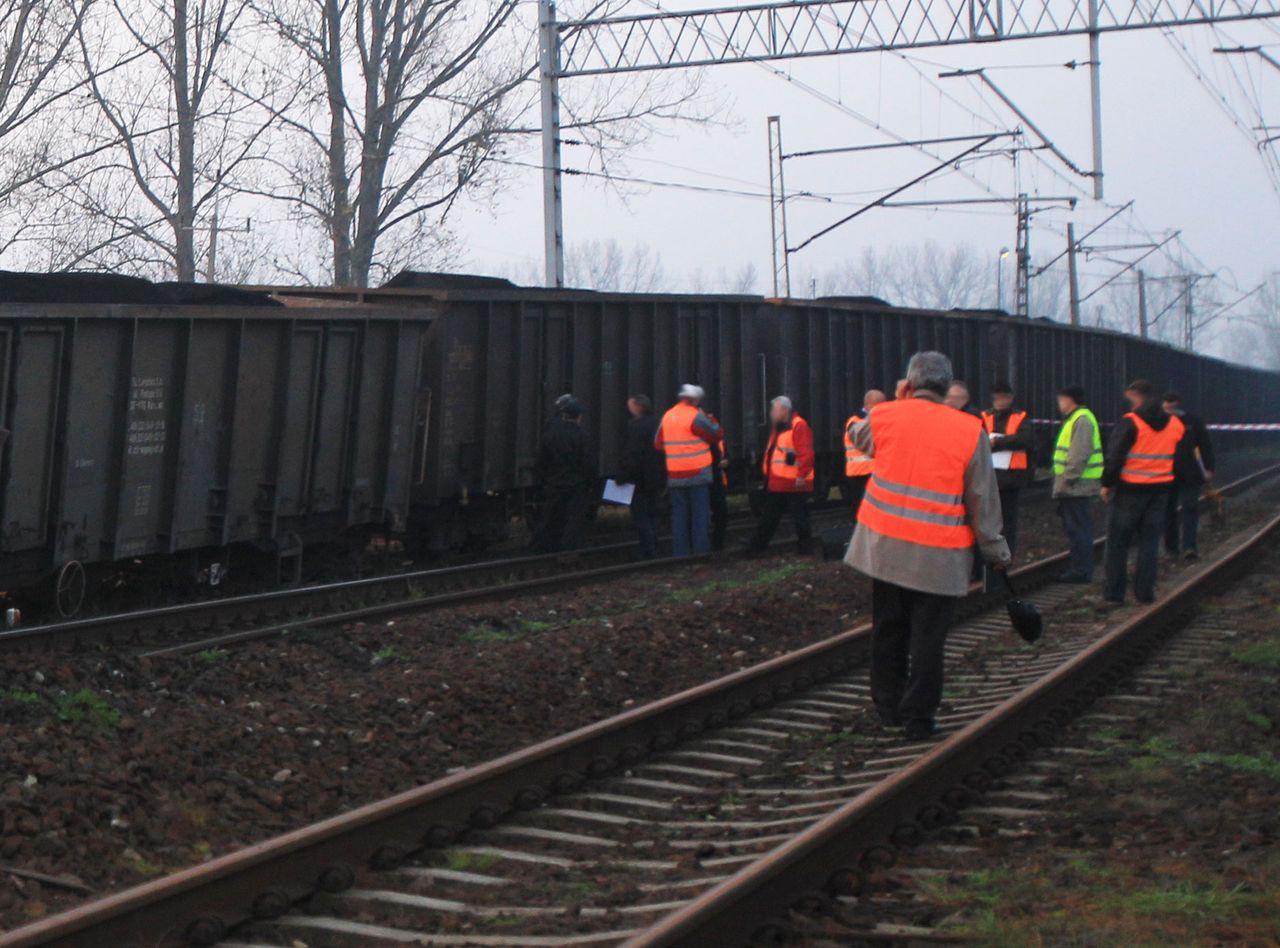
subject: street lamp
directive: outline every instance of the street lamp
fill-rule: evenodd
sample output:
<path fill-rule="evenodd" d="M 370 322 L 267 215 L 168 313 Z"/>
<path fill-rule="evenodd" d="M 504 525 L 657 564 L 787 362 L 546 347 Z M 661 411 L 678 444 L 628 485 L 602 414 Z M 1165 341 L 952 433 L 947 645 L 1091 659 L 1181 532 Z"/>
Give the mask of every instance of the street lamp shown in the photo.
<path fill-rule="evenodd" d="M 1010 252 L 1009 247 L 1001 247 L 997 263 L 997 297 L 996 306 L 997 310 L 1003 310 L 1003 260 L 1009 256 Z"/>

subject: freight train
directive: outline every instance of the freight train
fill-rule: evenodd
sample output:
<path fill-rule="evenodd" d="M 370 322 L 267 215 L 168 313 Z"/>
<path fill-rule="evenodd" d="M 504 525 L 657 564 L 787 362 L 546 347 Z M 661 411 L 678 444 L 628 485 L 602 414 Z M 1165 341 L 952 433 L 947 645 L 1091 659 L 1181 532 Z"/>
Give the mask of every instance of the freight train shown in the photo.
<path fill-rule="evenodd" d="M 485 546 L 503 537 L 536 499 L 539 437 L 556 396 L 570 391 L 588 408 L 585 423 L 598 445 L 602 477 L 617 471 L 625 426 L 625 396 L 646 391 L 663 407 L 683 381 L 698 382 L 728 433 L 731 487 L 746 490 L 754 484 L 770 396 L 788 393 L 817 433 L 819 491 L 838 485 L 841 467 L 840 425 L 869 386 L 892 388 L 911 352 L 928 347 L 946 352 L 977 394 L 998 378 L 1011 380 L 1034 417 L 1053 417 L 1053 393 L 1065 383 L 1083 384 L 1104 422 L 1118 415 L 1123 380 L 1140 375 L 1181 391 L 1186 402 L 1216 420 L 1251 423 L 1280 420 L 1280 377 L 1120 334 L 986 312 L 934 312 L 900 308 L 875 299 L 780 301 L 751 296 L 622 294 L 521 288 L 500 280 L 407 273 L 378 289 L 178 286 L 107 275 L 0 274 L 0 422 L 8 432 L 0 468 L 3 530 L 0 548 L 0 588 L 13 596 L 44 588 L 62 615 L 74 615 L 98 580 L 127 566 L 179 581 L 216 585 L 231 569 L 269 581 L 298 582 L 309 557 L 364 547 L 372 537 L 396 535 L 414 552 Z"/>

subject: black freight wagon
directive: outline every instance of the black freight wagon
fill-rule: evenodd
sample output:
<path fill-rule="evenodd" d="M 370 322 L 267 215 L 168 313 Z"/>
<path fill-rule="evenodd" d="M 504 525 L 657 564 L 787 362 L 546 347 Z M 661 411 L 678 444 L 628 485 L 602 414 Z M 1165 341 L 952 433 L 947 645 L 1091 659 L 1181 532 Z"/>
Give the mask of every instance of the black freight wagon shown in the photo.
<path fill-rule="evenodd" d="M 995 380 L 1008 380 L 1018 389 L 1020 401 L 1038 419 L 1056 418 L 1055 392 L 1066 384 L 1083 384 L 1104 423 L 1120 416 L 1124 381 L 1144 375 L 1160 386 L 1181 389 L 1187 404 L 1216 421 L 1272 421 L 1280 419 L 1280 375 L 1213 360 L 1115 332 L 1075 328 L 1045 320 L 1025 320 L 994 311 L 929 311 L 901 308 L 870 298 L 775 302 L 756 297 L 626 294 L 516 287 L 506 281 L 438 274 L 403 274 L 388 287 L 366 290 L 275 288 L 275 295 L 425 309 L 431 316 L 424 371 L 427 429 L 422 465 L 414 490 L 413 529 L 432 550 L 504 537 L 510 521 L 537 493 L 535 465 L 542 430 L 558 395 L 572 391 L 588 410 L 583 422 L 599 445 L 601 477 L 617 473 L 626 418 L 624 398 L 636 390 L 651 394 L 659 411 L 670 405 L 681 381 L 700 383 L 728 433 L 733 490 L 759 486 L 769 397 L 786 393 L 814 427 L 820 489 L 840 484 L 843 469 L 842 424 L 871 386 L 891 392 L 911 353 L 925 348 L 944 351 L 980 403 Z M 1046 454 L 1052 426 L 1041 427 Z"/>
<path fill-rule="evenodd" d="M 1019 404 L 1036 419 L 1057 420 L 1056 391 L 1069 384 L 1083 384 L 1102 423 L 1113 423 L 1124 411 L 1123 389 L 1127 381 L 1144 376 L 1162 391 L 1178 390 L 1187 406 L 1213 422 L 1280 422 L 1280 373 L 1239 366 L 1112 331 L 1074 327 L 1046 320 L 1027 320 L 992 311 L 926 311 L 894 307 L 875 299 L 833 299 L 811 302 L 760 303 L 756 331 L 767 395 L 788 394 L 813 427 L 819 455 L 817 489 L 840 482 L 843 469 L 842 426 L 869 388 L 881 388 L 891 396 L 912 352 L 933 348 L 950 356 L 956 377 L 967 381 L 975 402 L 986 405 L 990 384 L 1006 380 L 1016 388 Z M 1220 439 L 1236 446 L 1276 443 L 1273 435 L 1262 433 Z M 1041 460 L 1046 462 L 1053 425 L 1041 426 Z"/>
<path fill-rule="evenodd" d="M 427 550 L 483 545 L 506 536 L 512 519 L 537 498 L 536 468 L 541 435 L 557 397 L 570 391 L 586 407 L 583 423 L 598 448 L 601 477 L 617 474 L 625 438 L 628 395 L 649 393 L 659 414 L 673 403 L 680 384 L 691 381 L 706 389 L 705 408 L 716 413 L 728 433 L 734 484 L 744 481 L 743 441 L 756 442 L 764 419 L 760 351 L 754 335 L 759 298 L 726 296 L 666 296 L 517 288 L 500 281 L 476 290 L 473 281 L 433 275 L 402 275 L 392 287 L 373 290 L 274 289 L 279 298 L 350 299 L 372 304 L 421 307 L 433 316 L 425 347 L 426 450 L 414 498 L 413 532 Z"/>
<path fill-rule="evenodd" d="M 861 408 L 864 393 L 871 388 L 883 389 L 890 398 L 912 352 L 934 349 L 950 356 L 956 377 L 966 380 L 977 399 L 993 379 L 991 332 L 995 319 L 899 308 L 875 299 L 836 299 L 813 302 L 761 303 L 757 309 L 759 353 L 767 396 L 787 394 L 813 429 L 817 458 L 815 487 L 819 494 L 843 481 L 843 424 L 851 414 Z M 752 446 L 757 458 L 764 447 L 766 432 L 761 432 Z"/>
<path fill-rule="evenodd" d="M 352 305 L 319 308 L 284 306 L 264 294 L 200 287 L 168 287 L 112 277 L 36 277 L 0 274 L 0 414 L 9 433 L 3 456 L 3 537 L 0 552 L 0 588 L 13 590 L 48 578 L 64 615 L 75 612 L 93 575 L 120 561 L 162 565 L 170 577 L 182 574 L 216 582 L 239 549 L 241 565 L 296 576 L 305 544 L 359 539 L 370 528 L 403 529 L 408 518 L 418 418 L 422 343 L 430 321 L 422 311 Z"/>

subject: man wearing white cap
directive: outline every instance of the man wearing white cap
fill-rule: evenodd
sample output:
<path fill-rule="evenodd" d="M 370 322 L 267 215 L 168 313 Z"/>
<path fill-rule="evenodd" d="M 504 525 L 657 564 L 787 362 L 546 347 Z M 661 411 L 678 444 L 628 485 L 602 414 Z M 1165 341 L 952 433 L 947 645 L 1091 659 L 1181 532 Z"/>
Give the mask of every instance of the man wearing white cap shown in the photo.
<path fill-rule="evenodd" d="M 707 552 L 710 546 L 709 523 L 709 495 L 713 472 L 713 456 L 709 445 L 722 439 L 721 427 L 698 408 L 704 393 L 700 386 L 684 383 L 678 394 L 679 402 L 665 413 L 655 438 L 655 446 L 664 453 L 672 505 L 672 554 L 678 556 Z"/>

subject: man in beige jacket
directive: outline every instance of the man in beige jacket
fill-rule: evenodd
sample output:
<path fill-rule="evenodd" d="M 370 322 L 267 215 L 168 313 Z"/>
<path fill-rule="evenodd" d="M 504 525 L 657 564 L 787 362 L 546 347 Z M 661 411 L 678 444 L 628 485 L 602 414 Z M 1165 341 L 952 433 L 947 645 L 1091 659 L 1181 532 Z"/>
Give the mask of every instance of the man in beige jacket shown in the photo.
<path fill-rule="evenodd" d="M 968 591 L 975 544 L 984 559 L 999 569 L 1011 562 L 1008 546 L 1000 533 L 1002 518 L 989 441 L 979 418 L 948 408 L 942 401 L 953 378 L 950 360 L 940 352 L 919 352 L 911 358 L 895 400 L 878 405 L 852 432 L 855 447 L 876 460 L 845 562 L 872 578 L 873 628 L 871 666 L 871 695 L 881 719 L 888 725 L 904 725 L 909 739 L 922 740 L 933 733 L 942 692 L 944 643 L 955 601 Z"/>

